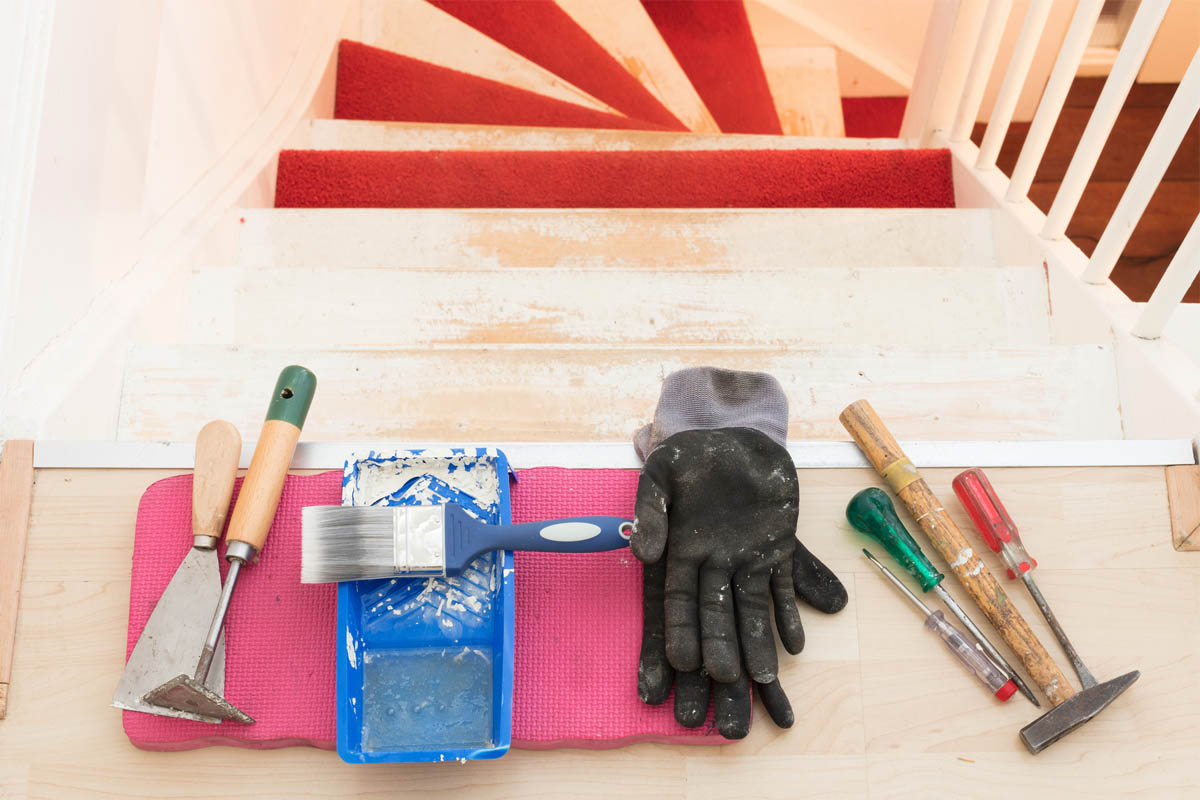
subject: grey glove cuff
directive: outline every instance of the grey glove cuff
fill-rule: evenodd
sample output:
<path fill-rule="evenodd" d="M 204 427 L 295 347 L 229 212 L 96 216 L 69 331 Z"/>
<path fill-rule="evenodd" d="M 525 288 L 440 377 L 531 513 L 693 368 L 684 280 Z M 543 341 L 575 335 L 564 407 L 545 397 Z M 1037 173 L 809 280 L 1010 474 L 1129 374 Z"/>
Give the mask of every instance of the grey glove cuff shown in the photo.
<path fill-rule="evenodd" d="M 685 430 L 742 427 L 756 429 L 785 447 L 788 424 L 788 401 L 779 382 L 772 376 L 765 373 L 731 370 L 712 367 L 694 367 L 671 373 L 664 381 L 652 424 L 642 427 L 634 436 L 634 446 L 643 461 L 651 450 L 668 437 Z"/>

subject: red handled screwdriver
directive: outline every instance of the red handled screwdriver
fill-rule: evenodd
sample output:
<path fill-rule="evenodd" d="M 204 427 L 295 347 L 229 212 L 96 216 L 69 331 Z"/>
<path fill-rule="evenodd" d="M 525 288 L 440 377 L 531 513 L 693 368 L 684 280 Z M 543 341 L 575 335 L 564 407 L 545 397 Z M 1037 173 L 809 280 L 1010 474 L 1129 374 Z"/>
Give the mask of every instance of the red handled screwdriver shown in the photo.
<path fill-rule="evenodd" d="M 1020 576 L 1071 662 L 1085 689 L 1096 685 L 1097 681 L 1083 663 L 1030 574 L 1038 564 L 1027 552 L 1021 540 L 1018 530 L 983 471 L 973 467 L 961 473 L 953 479 L 953 488 L 989 548 L 1003 557 L 1010 580 Z"/>

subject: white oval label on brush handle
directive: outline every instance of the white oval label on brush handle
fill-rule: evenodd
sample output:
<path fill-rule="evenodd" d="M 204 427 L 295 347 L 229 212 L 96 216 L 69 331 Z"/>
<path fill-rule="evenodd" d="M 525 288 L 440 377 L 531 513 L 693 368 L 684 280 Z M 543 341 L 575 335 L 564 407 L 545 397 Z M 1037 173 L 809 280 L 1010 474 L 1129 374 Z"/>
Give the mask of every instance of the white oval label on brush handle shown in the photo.
<path fill-rule="evenodd" d="M 602 529 L 594 524 L 582 522 L 564 522 L 546 526 L 538 532 L 541 537 L 548 540 L 558 542 L 575 542 L 584 541 L 600 535 Z"/>

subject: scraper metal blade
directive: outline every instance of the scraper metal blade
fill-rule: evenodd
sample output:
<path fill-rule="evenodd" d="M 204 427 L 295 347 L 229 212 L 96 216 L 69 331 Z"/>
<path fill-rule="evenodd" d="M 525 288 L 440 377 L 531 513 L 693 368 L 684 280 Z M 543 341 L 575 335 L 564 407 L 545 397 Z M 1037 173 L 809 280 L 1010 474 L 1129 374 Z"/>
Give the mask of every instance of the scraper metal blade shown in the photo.
<path fill-rule="evenodd" d="M 147 702 L 143 696 L 174 676 L 194 670 L 196 655 L 205 644 L 213 607 L 219 600 L 222 590 L 216 547 L 228 513 L 240 457 L 241 439 L 237 429 L 229 422 L 213 421 L 204 426 L 197 435 L 192 490 L 192 524 L 193 544 L 158 601 L 129 658 L 112 700 L 112 706 L 122 709 L 214 723 L 221 722 L 216 715 L 162 707 Z M 219 696 L 224 692 L 225 650 L 223 637 L 216 642 L 205 685 Z"/>
<path fill-rule="evenodd" d="M 177 675 L 194 670 L 196 654 L 203 647 L 210 620 L 210 610 L 220 597 L 221 587 L 216 551 L 193 547 L 180 565 L 152 613 L 130 656 L 112 700 L 112 705 L 117 708 L 214 723 L 222 721 L 219 717 L 153 705 L 143 699 L 144 695 Z M 224 693 L 225 651 L 223 636 L 218 643 L 205 685 L 219 696 Z"/>

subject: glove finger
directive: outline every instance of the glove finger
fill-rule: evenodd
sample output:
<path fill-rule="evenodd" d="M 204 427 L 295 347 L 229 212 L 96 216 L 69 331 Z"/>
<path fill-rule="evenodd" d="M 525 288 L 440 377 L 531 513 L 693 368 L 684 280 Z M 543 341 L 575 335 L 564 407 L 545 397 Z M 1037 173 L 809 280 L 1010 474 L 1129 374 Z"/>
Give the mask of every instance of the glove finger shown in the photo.
<path fill-rule="evenodd" d="M 793 581 L 796 594 L 812 607 L 825 613 L 835 613 L 845 607 L 848 601 L 846 589 L 832 571 L 806 549 L 803 544 L 797 541 L 793 557 Z"/>
<path fill-rule="evenodd" d="M 652 470 L 652 463 L 648 460 L 639 477 L 635 506 L 635 516 L 629 544 L 636 558 L 646 563 L 657 561 L 661 558 L 667 543 L 668 525 L 667 509 L 669 504 L 669 494 L 651 474 Z"/>
<path fill-rule="evenodd" d="M 709 704 L 710 681 L 701 670 L 690 672 L 680 672 L 676 674 L 674 713 L 677 722 L 685 727 L 692 728 L 698 727 L 706 721 Z"/>
<path fill-rule="evenodd" d="M 764 571 L 740 572 L 734 577 L 735 606 L 738 620 L 738 628 L 745 665 L 750 677 L 757 683 L 768 683 L 777 677 L 778 660 L 768 607 L 769 572 Z"/>
<path fill-rule="evenodd" d="M 674 677 L 674 672 L 666 656 L 665 638 L 664 598 L 666 569 L 664 561 L 643 565 L 643 619 L 642 642 L 638 668 L 638 696 L 642 703 L 653 705 L 664 703 L 669 695 Z"/>
<path fill-rule="evenodd" d="M 728 572 L 706 567 L 699 573 L 699 619 L 703 666 L 713 681 L 727 683 L 738 679 L 741 674 L 741 656 L 739 649 L 733 599 Z"/>
<path fill-rule="evenodd" d="M 772 571 L 770 581 L 776 624 L 780 639 L 789 654 L 797 654 L 803 650 L 805 643 L 805 634 L 796 601 L 792 576 L 783 570 L 777 569 Z"/>
<path fill-rule="evenodd" d="M 717 731 L 727 739 L 735 740 L 744 738 L 749 732 L 751 725 L 752 707 L 751 684 L 747 679 L 742 678 L 730 683 L 715 683 L 713 689 L 714 714 Z"/>
<path fill-rule="evenodd" d="M 778 680 L 768 683 L 755 685 L 759 697 L 773 722 L 780 728 L 790 728 L 794 723 L 794 714 L 790 702 Z"/>
<path fill-rule="evenodd" d="M 686 672 L 698 670 L 702 665 L 697 606 L 698 580 L 698 566 L 674 557 L 666 560 L 665 597 L 665 643 L 668 660 L 677 671 Z"/>

